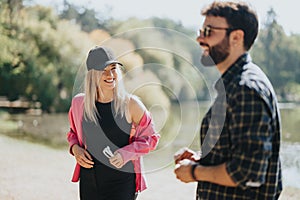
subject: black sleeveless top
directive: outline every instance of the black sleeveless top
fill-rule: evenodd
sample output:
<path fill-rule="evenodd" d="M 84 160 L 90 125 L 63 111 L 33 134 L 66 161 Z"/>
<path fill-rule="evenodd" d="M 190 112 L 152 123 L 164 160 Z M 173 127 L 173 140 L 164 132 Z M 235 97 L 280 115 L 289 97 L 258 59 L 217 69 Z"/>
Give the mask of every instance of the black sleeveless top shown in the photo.
<path fill-rule="evenodd" d="M 120 115 L 115 116 L 115 112 L 113 106 L 113 102 L 107 103 L 102 103 L 96 102 L 97 110 L 99 114 L 98 119 L 98 124 L 88 121 L 83 118 L 82 124 L 83 132 L 83 139 L 88 151 L 92 157 L 94 162 L 94 167 L 89 169 L 81 167 L 80 178 L 80 193 L 81 199 L 96 200 L 130 200 L 134 199 L 135 190 L 136 186 L 135 179 L 134 167 L 131 161 L 128 162 L 119 170 L 109 163 L 109 159 L 104 155 L 103 150 L 105 147 L 109 146 L 112 152 L 115 152 L 116 150 L 129 144 L 129 141 L 131 126 L 127 121 L 125 116 L 121 117 Z"/>
<path fill-rule="evenodd" d="M 115 112 L 113 106 L 113 102 L 105 103 L 96 102 L 96 104 L 97 110 L 99 114 L 98 118 L 99 124 L 103 131 L 104 136 L 112 143 L 114 144 L 114 145 L 110 147 L 113 152 L 116 150 L 113 146 L 120 148 L 124 146 L 129 144 L 129 136 L 131 128 L 131 124 L 128 123 L 126 119 L 125 114 L 122 118 L 120 115 L 115 116 Z"/>
<path fill-rule="evenodd" d="M 104 148 L 107 146 L 109 146 L 112 152 L 115 152 L 116 150 L 129 144 L 129 141 L 131 126 L 132 125 L 127 122 L 125 115 L 122 117 L 119 115 L 115 116 L 115 112 L 113 106 L 113 102 L 105 103 L 96 102 L 96 105 L 98 113 L 99 113 L 98 120 L 101 130 L 99 133 L 102 140 L 98 143 L 102 145 L 100 146 Z M 132 162 L 128 162 L 126 165 L 121 168 L 121 171 L 128 172 L 133 172 L 133 166 Z M 103 165 L 102 161 L 101 163 L 97 162 L 100 160 L 96 160 L 96 165 L 97 164 Z M 108 165 L 109 169 L 115 168 L 110 164 Z M 105 175 L 109 176 L 111 175 L 107 174 Z M 102 151 L 100 152 L 104 155 Z"/>
<path fill-rule="evenodd" d="M 129 140 L 131 127 L 131 124 L 127 122 L 125 115 L 122 117 L 119 115 L 115 116 L 115 112 L 113 106 L 113 102 L 105 103 L 96 102 L 96 106 L 99 114 L 98 119 L 98 124 L 84 120 L 83 121 L 83 135 L 87 149 L 93 158 L 94 164 L 101 172 L 102 179 L 107 181 L 115 179 L 121 180 L 123 176 L 126 180 L 128 178 L 128 174 L 134 173 L 134 167 L 132 162 L 128 162 L 120 169 L 115 168 L 114 166 L 109 163 L 109 159 L 102 152 L 105 147 L 109 146 L 112 152 L 115 152 L 116 150 L 129 144 Z"/>

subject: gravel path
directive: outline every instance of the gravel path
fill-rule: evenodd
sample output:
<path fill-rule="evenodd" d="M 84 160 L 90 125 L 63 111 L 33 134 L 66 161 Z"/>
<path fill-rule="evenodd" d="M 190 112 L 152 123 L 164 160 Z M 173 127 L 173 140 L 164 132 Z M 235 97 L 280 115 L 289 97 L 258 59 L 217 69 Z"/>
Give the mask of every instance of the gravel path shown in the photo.
<path fill-rule="evenodd" d="M 0 200 L 63 200 L 78 200 L 78 184 L 70 181 L 75 162 L 72 156 L 70 156 L 67 150 L 57 150 L 41 145 L 15 139 L 0 135 Z M 173 173 L 173 169 L 169 167 L 162 170 L 147 174 L 147 179 L 149 184 L 149 188 L 139 195 L 138 200 L 194 200 L 196 183 L 186 184 L 182 183 L 176 179 Z M 282 200 L 289 199 L 299 199 L 300 189 L 285 189 L 281 198 Z"/>
<path fill-rule="evenodd" d="M 0 200 L 7 200 L 67 200 L 78 199 L 78 184 L 70 181 L 75 162 L 72 156 L 65 150 L 57 150 L 41 145 L 15 139 L 0 135 L 0 194 Z M 195 184 L 183 184 L 176 180 L 171 168 L 170 168 L 147 174 L 147 180 L 150 188 L 139 195 L 139 200 L 152 200 L 161 199 L 162 195 L 166 199 L 178 200 L 183 199 L 194 199 Z"/>

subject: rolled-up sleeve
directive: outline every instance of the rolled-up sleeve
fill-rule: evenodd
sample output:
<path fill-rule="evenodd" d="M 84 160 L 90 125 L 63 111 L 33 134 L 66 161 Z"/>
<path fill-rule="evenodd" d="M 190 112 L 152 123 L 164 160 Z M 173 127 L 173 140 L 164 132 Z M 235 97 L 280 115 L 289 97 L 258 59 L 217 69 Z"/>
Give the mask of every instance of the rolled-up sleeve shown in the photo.
<path fill-rule="evenodd" d="M 143 116 L 140 122 L 135 128 L 136 129 L 135 134 L 133 137 L 133 141 L 130 144 L 123 147 L 118 150 L 116 151 L 120 153 L 121 153 L 125 163 L 126 163 L 130 160 L 134 160 L 148 153 L 156 148 L 159 141 L 160 135 L 156 133 L 152 119 L 150 113 L 146 111 Z"/>
<path fill-rule="evenodd" d="M 235 182 L 242 188 L 251 187 L 258 187 L 265 182 L 265 178 L 267 171 L 268 161 L 272 153 L 272 142 L 273 132 L 271 124 L 272 117 L 269 108 L 263 99 L 258 94 L 255 90 L 249 88 L 244 86 L 235 95 L 233 99 L 229 104 L 228 115 L 231 147 L 231 153 L 232 151 L 231 159 L 226 164 L 226 168 L 228 173 Z"/>
<path fill-rule="evenodd" d="M 74 118 L 72 106 L 71 107 L 68 114 L 70 127 L 69 131 L 67 133 L 67 140 L 69 144 L 69 151 L 73 156 L 73 152 L 71 151 L 71 147 L 75 144 L 79 144 L 79 141 L 76 128 L 74 120 Z"/>

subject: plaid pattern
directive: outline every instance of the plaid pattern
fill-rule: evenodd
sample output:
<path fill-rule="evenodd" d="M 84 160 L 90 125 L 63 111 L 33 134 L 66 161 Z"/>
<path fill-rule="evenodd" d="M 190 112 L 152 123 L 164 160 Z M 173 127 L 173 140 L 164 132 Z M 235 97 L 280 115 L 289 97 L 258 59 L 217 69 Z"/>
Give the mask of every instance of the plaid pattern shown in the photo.
<path fill-rule="evenodd" d="M 207 182 L 198 181 L 197 194 L 197 199 L 212 200 L 250 199 L 267 200 L 279 199 L 278 198 L 282 189 L 281 173 L 281 169 L 279 157 L 280 139 L 281 130 L 280 125 L 280 117 L 276 97 L 271 84 L 266 76 L 256 65 L 251 62 L 249 54 L 245 54 L 238 59 L 236 63 L 229 68 L 216 83 L 215 87 L 218 93 L 214 103 L 203 119 L 201 127 L 201 144 L 202 157 L 199 162 L 202 166 L 213 166 L 226 163 L 227 172 L 238 185 L 238 187 L 227 187 Z"/>

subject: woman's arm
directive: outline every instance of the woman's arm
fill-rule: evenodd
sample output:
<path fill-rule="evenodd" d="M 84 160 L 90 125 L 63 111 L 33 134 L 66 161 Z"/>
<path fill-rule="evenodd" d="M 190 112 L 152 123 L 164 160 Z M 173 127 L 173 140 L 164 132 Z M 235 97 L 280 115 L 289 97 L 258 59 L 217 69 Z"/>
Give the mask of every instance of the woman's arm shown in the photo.
<path fill-rule="evenodd" d="M 136 130 L 135 134 L 131 143 L 116 151 L 121 154 L 123 159 L 124 163 L 126 163 L 130 160 L 134 160 L 141 156 L 146 154 L 155 149 L 158 143 L 160 136 L 155 130 L 153 121 L 151 115 L 147 110 L 143 103 L 135 97 L 131 97 L 129 104 L 129 113 Z"/>
<path fill-rule="evenodd" d="M 83 148 L 78 144 L 80 144 L 74 118 L 75 113 L 73 111 L 73 107 L 78 104 L 74 104 L 74 100 L 73 99 L 69 112 L 69 117 L 70 129 L 68 133 L 67 134 L 67 138 L 69 145 L 69 152 L 73 155 L 74 155 L 76 160 L 78 164 L 82 166 L 82 167 L 89 168 L 93 167 L 93 163 L 91 155 Z"/>
<path fill-rule="evenodd" d="M 72 151 L 72 148 L 74 144 L 79 144 L 79 142 L 78 137 L 76 133 L 76 129 L 74 121 L 73 112 L 72 105 L 70 109 L 69 108 L 69 113 L 68 115 L 69 119 L 70 129 L 68 133 L 67 134 L 67 140 L 69 144 L 69 152 L 73 155 L 74 155 Z"/>

